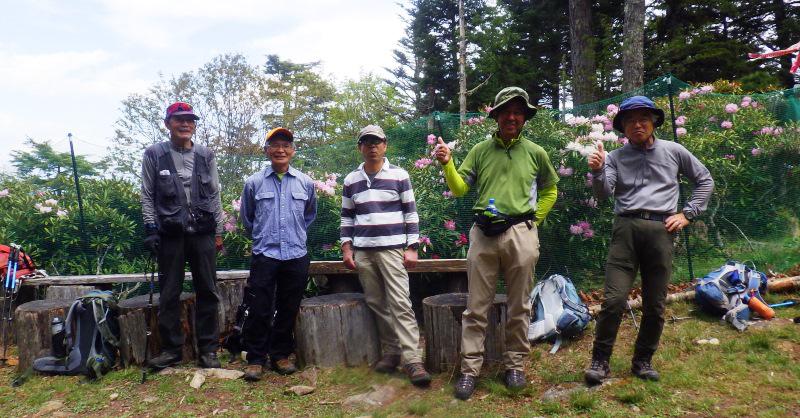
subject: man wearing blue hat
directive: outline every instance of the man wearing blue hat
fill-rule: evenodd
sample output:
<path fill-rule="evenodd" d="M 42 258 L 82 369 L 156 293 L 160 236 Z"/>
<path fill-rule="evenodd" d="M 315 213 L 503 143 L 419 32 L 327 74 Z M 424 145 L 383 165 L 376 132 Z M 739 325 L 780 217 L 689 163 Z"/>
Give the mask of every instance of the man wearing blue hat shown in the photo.
<path fill-rule="evenodd" d="M 628 138 L 628 144 L 607 154 L 599 142 L 597 149 L 588 159 L 594 195 L 600 200 L 613 195 L 615 216 L 605 271 L 605 298 L 598 316 L 591 365 L 585 372 L 585 379 L 588 385 L 599 384 L 610 375 L 609 361 L 630 290 L 638 270 L 642 271 L 642 319 L 634 350 L 631 372 L 643 380 L 659 380 L 659 375 L 650 362 L 657 348 L 663 328 L 666 294 L 672 271 L 673 250 L 676 234 L 706 210 L 713 188 L 713 180 L 707 168 L 683 146 L 677 143 L 657 139 L 652 132 L 664 123 L 664 112 L 656 107 L 652 100 L 643 96 L 635 96 L 623 101 L 612 125 Z M 680 211 L 676 211 L 679 198 L 678 174 L 686 176 L 695 186 L 692 194 Z"/>

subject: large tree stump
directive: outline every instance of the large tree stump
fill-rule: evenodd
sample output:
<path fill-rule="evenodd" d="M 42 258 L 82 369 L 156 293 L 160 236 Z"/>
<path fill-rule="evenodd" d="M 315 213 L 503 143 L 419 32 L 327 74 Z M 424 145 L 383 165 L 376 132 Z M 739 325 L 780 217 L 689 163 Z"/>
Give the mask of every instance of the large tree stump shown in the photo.
<path fill-rule="evenodd" d="M 153 297 L 153 304 L 152 315 L 148 309 L 149 294 L 143 295 L 124 300 L 119 303 L 119 315 L 118 320 L 120 328 L 120 354 L 125 365 L 141 364 L 145 361 L 146 325 L 149 321 L 151 333 L 152 332 L 149 346 L 151 358 L 158 354 L 161 348 L 158 326 L 159 294 L 155 293 Z M 184 335 L 183 360 L 188 361 L 195 359 L 197 351 L 197 344 L 194 331 L 195 295 L 191 293 L 181 293 L 180 298 L 180 323 Z"/>
<path fill-rule="evenodd" d="M 220 335 L 224 337 L 233 330 L 236 318 L 237 307 L 243 302 L 244 289 L 246 284 L 246 280 L 226 280 L 217 282 L 218 293 L 220 297 L 218 314 Z"/>
<path fill-rule="evenodd" d="M 79 286 L 49 286 L 46 291 L 46 300 L 60 299 L 69 300 L 73 300 L 73 301 L 79 297 L 83 296 L 88 292 L 97 289 L 93 286 Z"/>
<path fill-rule="evenodd" d="M 425 322 L 425 365 L 428 370 L 436 373 L 447 372 L 460 365 L 460 358 L 462 323 L 462 315 L 466 307 L 467 293 L 448 293 L 428 297 L 423 300 L 423 311 Z M 495 297 L 493 304 L 488 313 L 488 324 L 486 332 L 484 360 L 485 363 L 501 360 L 504 350 L 506 314 L 506 295 L 498 293 Z"/>
<path fill-rule="evenodd" d="M 50 325 L 53 318 L 58 317 L 65 319 L 70 306 L 74 300 L 43 300 L 27 302 L 17 307 L 14 314 L 15 327 L 19 361 L 18 370 L 26 370 L 33 362 L 37 358 L 50 355 L 52 342 Z"/>
<path fill-rule="evenodd" d="M 375 363 L 380 357 L 380 345 L 374 318 L 365 301 L 364 295 L 356 293 L 338 293 L 305 299 L 302 301 L 295 327 L 298 359 L 301 365 L 312 365 L 330 367 L 342 365 L 353 366 Z"/>

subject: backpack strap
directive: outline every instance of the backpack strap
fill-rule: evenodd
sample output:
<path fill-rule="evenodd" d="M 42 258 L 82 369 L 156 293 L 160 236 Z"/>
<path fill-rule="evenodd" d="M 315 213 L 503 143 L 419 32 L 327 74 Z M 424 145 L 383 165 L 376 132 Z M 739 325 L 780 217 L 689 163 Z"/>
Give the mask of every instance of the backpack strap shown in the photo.
<path fill-rule="evenodd" d="M 97 327 L 97 329 L 104 340 L 108 342 L 115 347 L 119 347 L 119 340 L 113 333 L 110 328 L 107 320 L 110 309 L 106 306 L 104 310 L 105 302 L 97 298 L 92 298 L 91 303 L 94 317 Z"/>

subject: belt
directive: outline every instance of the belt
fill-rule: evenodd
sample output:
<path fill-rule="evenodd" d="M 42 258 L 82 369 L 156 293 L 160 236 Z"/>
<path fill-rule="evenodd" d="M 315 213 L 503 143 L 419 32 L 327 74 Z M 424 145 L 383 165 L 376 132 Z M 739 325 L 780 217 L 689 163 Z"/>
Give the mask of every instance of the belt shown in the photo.
<path fill-rule="evenodd" d="M 632 212 L 620 214 L 618 215 L 622 217 L 635 218 L 654 221 L 663 222 L 669 217 L 673 214 L 668 214 L 652 212 L 644 211 L 640 211 L 638 212 Z"/>

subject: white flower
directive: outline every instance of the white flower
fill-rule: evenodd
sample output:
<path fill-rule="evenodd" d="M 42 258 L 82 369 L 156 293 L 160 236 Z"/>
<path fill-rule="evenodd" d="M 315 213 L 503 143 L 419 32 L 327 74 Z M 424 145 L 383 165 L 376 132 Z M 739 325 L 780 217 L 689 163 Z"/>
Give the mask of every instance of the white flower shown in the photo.
<path fill-rule="evenodd" d="M 68 212 L 65 210 L 58 210 L 56 213 L 57 217 L 62 218 L 67 216 Z"/>
<path fill-rule="evenodd" d="M 604 135 L 602 131 L 603 130 L 599 131 L 593 131 L 589 133 L 588 138 L 592 140 L 593 141 L 599 141 L 603 139 Z"/>
<path fill-rule="evenodd" d="M 603 132 L 604 130 L 604 125 L 601 123 L 593 123 L 591 126 L 591 131 L 594 132 Z"/>
<path fill-rule="evenodd" d="M 58 201 L 54 199 L 48 199 L 43 203 L 48 206 L 56 206 L 58 203 Z"/>
<path fill-rule="evenodd" d="M 52 212 L 53 208 L 49 206 L 41 206 L 39 209 L 40 213 L 48 213 Z"/>
<path fill-rule="evenodd" d="M 576 116 L 566 121 L 566 123 L 572 126 L 576 126 L 588 124 L 590 120 L 588 118 L 581 116 Z"/>
<path fill-rule="evenodd" d="M 603 141 L 611 142 L 612 141 L 617 141 L 618 139 L 618 137 L 616 133 L 612 132 L 605 132 L 607 133 L 603 134 Z"/>

